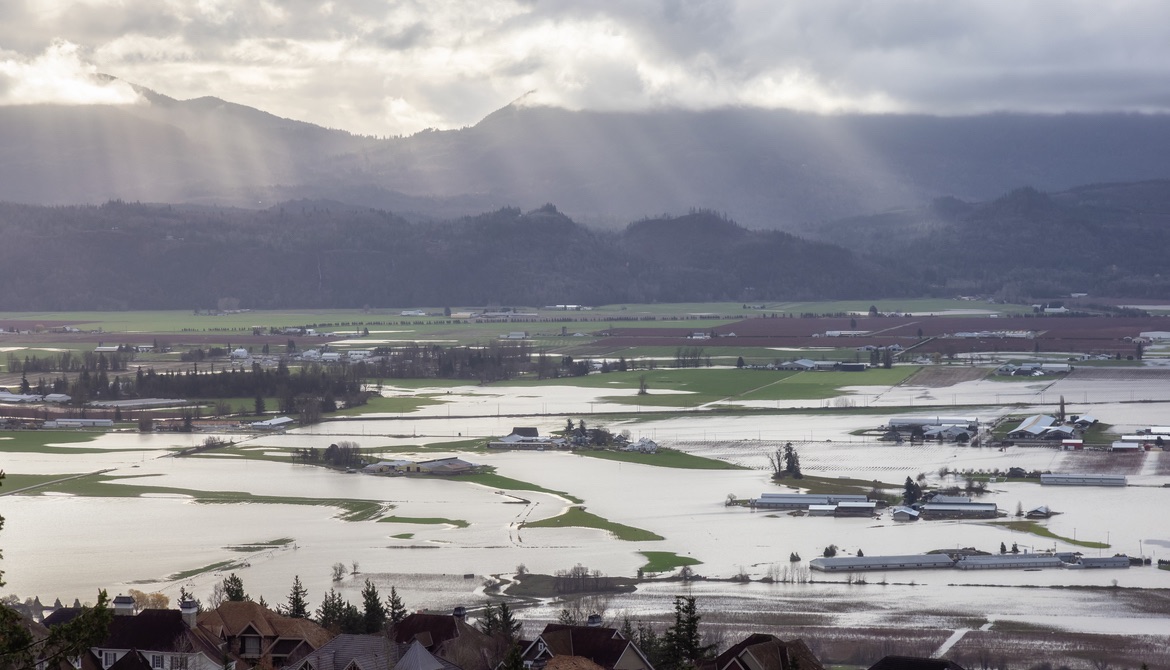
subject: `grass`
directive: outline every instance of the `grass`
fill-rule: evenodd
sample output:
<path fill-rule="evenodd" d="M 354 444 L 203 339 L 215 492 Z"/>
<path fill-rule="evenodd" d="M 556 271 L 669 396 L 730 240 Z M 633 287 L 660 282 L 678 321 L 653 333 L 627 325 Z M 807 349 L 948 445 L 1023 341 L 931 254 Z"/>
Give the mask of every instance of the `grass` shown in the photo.
<path fill-rule="evenodd" d="M 606 396 L 600 400 L 644 406 L 691 407 L 726 400 L 753 400 L 758 401 L 832 398 L 840 394 L 845 386 L 896 385 L 919 370 L 918 366 L 898 366 L 890 369 L 873 369 L 862 372 L 805 372 L 749 370 L 718 368 L 665 369 L 620 372 L 544 380 L 515 380 L 498 384 L 511 387 L 538 386 L 570 386 L 580 388 L 619 389 L 638 389 L 643 376 L 649 389 L 646 395 Z"/>
<path fill-rule="evenodd" d="M 246 553 L 252 553 L 287 545 L 292 543 L 294 539 L 289 537 L 285 537 L 274 540 L 236 545 L 226 546 L 227 550 Z"/>
<path fill-rule="evenodd" d="M 993 525 L 1003 526 L 1015 531 L 1022 532 L 1060 541 L 1074 545 L 1089 548 L 1106 549 L 1112 546 L 1106 543 L 1073 539 L 1061 536 L 1052 532 L 1046 527 L 1033 520 L 1020 520 L 1017 521 L 993 522 Z"/>
<path fill-rule="evenodd" d="M 379 519 L 378 522 L 395 523 L 449 525 L 459 528 L 465 528 L 470 525 L 467 521 L 456 519 L 452 519 L 437 517 L 426 517 L 422 518 L 414 517 L 408 517 L 388 516 Z"/>
<path fill-rule="evenodd" d="M 371 397 L 366 404 L 340 410 L 327 416 L 332 417 L 345 417 L 376 413 L 393 413 L 404 414 L 414 412 L 421 408 L 441 404 L 445 401 L 438 399 L 438 394 L 422 394 L 411 396 Z"/>
<path fill-rule="evenodd" d="M 550 494 L 559 496 L 573 503 L 581 504 L 585 501 L 565 492 L 548 489 L 535 484 L 514 479 L 493 473 L 478 473 L 458 476 L 457 481 L 466 481 L 502 490 L 532 491 Z"/>
<path fill-rule="evenodd" d="M 681 567 L 701 564 L 702 562 L 694 558 L 683 556 L 679 556 L 673 552 L 657 551 L 638 551 L 647 559 L 647 563 L 641 567 L 641 571 L 649 573 L 659 573 L 668 572 Z"/>
<path fill-rule="evenodd" d="M 652 454 L 636 452 L 597 450 L 580 450 L 575 452 L 577 455 L 605 460 L 635 463 L 663 467 L 686 469 L 721 470 L 748 469 L 744 467 L 723 461 L 693 455 L 671 449 L 660 448 L 657 452 Z"/>
<path fill-rule="evenodd" d="M 0 439 L 0 453 L 35 453 L 58 454 L 63 452 L 74 454 L 104 452 L 108 450 L 93 448 L 89 449 L 74 447 L 70 448 L 54 446 L 60 444 L 73 444 L 93 441 L 106 433 L 102 431 L 85 432 L 73 431 L 13 431 L 5 432 L 2 436 L 10 439 Z"/>
<path fill-rule="evenodd" d="M 401 533 L 390 536 L 395 539 L 411 539 L 414 537 L 414 533 L 407 532 L 405 533 Z"/>
<path fill-rule="evenodd" d="M 777 481 L 779 485 L 799 488 L 810 494 L 853 493 L 867 494 L 872 488 L 885 489 L 901 488 L 901 485 L 885 483 L 875 480 L 870 481 L 857 479 L 845 478 L 821 477 L 805 475 L 801 479 L 787 478 Z"/>
<path fill-rule="evenodd" d="M 159 494 L 188 496 L 198 503 L 209 504 L 237 504 L 241 503 L 328 506 L 340 509 L 337 518 L 346 521 L 364 521 L 377 518 L 384 514 L 387 508 L 385 504 L 377 501 L 353 499 L 270 496 L 255 495 L 247 492 L 221 491 L 210 491 L 160 486 L 128 484 L 122 481 L 157 476 L 153 475 L 114 476 L 94 475 L 62 482 L 40 489 L 86 497 L 139 497 L 145 494 Z"/>
<path fill-rule="evenodd" d="M 522 523 L 522 528 L 554 528 L 577 527 L 598 529 L 608 531 L 620 540 L 631 541 L 657 541 L 666 539 L 661 536 L 649 531 L 613 522 L 588 512 L 582 507 L 574 505 L 558 516 L 533 522 Z"/>
<path fill-rule="evenodd" d="M 179 581 L 188 579 L 204 573 L 211 572 L 229 567 L 234 567 L 238 561 L 230 560 L 213 563 L 202 567 L 171 574 L 167 579 L 170 581 Z"/>

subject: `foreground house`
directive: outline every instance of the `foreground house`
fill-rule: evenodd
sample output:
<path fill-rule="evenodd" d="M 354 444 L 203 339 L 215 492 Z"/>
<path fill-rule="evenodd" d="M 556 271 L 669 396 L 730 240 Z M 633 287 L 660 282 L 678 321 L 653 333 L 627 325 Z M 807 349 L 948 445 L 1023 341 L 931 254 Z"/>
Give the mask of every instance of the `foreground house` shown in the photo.
<path fill-rule="evenodd" d="M 134 600 L 121 594 L 113 601 L 114 613 L 105 638 L 90 649 L 90 654 L 81 658 L 75 667 L 99 670 L 130 670 L 136 668 L 155 670 L 233 670 L 238 667 L 228 656 L 222 644 L 197 626 L 197 605 L 192 601 L 180 602 L 180 609 L 146 609 L 134 614 Z M 61 608 L 45 619 L 45 625 L 50 628 L 70 621 L 82 611 L 78 608 Z"/>
<path fill-rule="evenodd" d="M 555 658 L 578 657 L 607 670 L 653 670 L 653 666 L 633 642 L 624 638 L 618 630 L 599 626 L 581 626 L 557 624 L 549 624 L 536 639 L 525 648 L 522 655 L 527 668 L 544 668 Z"/>
<path fill-rule="evenodd" d="M 461 670 L 458 666 L 437 658 L 428 652 L 417 640 L 409 644 L 399 644 L 379 635 L 364 635 L 342 634 L 335 637 L 323 646 L 297 662 L 284 666 L 284 670 Z"/>
<path fill-rule="evenodd" d="M 869 668 L 869 670 L 964 670 L 963 667 L 947 659 L 900 656 L 890 655 L 883 658 Z"/>
<path fill-rule="evenodd" d="M 495 640 L 465 621 L 465 609 L 457 606 L 451 615 L 412 613 L 393 627 L 393 639 L 395 643 L 407 645 L 417 641 L 423 649 L 438 659 L 468 670 L 487 668 L 496 650 Z"/>
<path fill-rule="evenodd" d="M 719 655 L 714 661 L 707 662 L 700 666 L 700 670 L 823 670 L 823 666 L 804 642 L 799 639 L 785 641 L 773 635 L 767 634 L 751 634 Z"/>
<path fill-rule="evenodd" d="M 282 616 L 254 602 L 246 601 L 241 602 L 227 601 L 216 608 L 198 615 L 198 631 L 223 645 L 225 654 L 237 661 L 236 668 L 265 667 L 279 667 L 287 665 L 307 656 L 330 640 L 331 633 L 310 620 Z"/>

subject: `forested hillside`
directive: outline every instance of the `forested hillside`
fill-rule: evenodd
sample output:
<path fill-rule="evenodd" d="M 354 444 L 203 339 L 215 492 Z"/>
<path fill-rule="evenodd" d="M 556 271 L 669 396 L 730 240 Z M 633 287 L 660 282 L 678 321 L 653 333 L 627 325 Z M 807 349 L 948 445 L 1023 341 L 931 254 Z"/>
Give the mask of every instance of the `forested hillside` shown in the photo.
<path fill-rule="evenodd" d="M 807 229 L 806 234 L 852 249 L 855 253 L 885 265 L 896 265 L 925 292 L 943 295 L 962 293 L 990 293 L 1009 299 L 1065 295 L 1072 292 L 1131 297 L 1170 298 L 1170 272 L 1166 271 L 1166 250 L 1170 248 L 1170 181 L 1150 181 L 1134 183 L 1094 185 L 1048 194 L 1029 188 L 1017 189 L 997 199 L 981 203 L 966 203 L 953 198 L 940 199 L 925 208 L 850 219 Z"/>
<path fill-rule="evenodd" d="M 226 297 L 247 308 L 478 305 L 780 299 L 867 297 L 903 294 L 912 287 L 895 273 L 833 245 L 803 240 L 785 233 L 751 231 L 713 213 L 698 211 L 683 217 L 640 221 L 621 231 L 599 231 L 575 223 L 549 205 L 525 214 L 514 208 L 447 222 L 413 223 L 387 212 L 323 201 L 288 202 L 265 210 L 133 204 L 116 201 L 95 207 L 40 207 L 0 204 L 0 267 L 4 267 L 7 290 L 0 294 L 0 310 L 150 309 L 212 309 Z"/>

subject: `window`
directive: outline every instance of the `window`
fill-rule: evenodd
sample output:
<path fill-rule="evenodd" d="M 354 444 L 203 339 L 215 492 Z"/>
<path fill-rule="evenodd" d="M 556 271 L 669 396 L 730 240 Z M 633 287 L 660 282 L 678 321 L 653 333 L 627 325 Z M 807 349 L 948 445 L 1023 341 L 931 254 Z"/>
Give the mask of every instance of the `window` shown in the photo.
<path fill-rule="evenodd" d="M 103 651 L 102 658 L 103 668 L 108 668 L 116 662 L 118 658 L 117 653 L 113 651 Z"/>
<path fill-rule="evenodd" d="M 258 636 L 252 636 L 241 636 L 241 655 L 246 656 L 259 656 L 261 652 L 261 638 Z"/>
<path fill-rule="evenodd" d="M 185 655 L 173 655 L 170 660 L 170 666 L 171 670 L 187 670 L 188 666 L 188 657 Z"/>
<path fill-rule="evenodd" d="M 151 669 L 160 669 L 164 668 L 164 656 L 161 654 L 152 654 L 151 659 Z"/>

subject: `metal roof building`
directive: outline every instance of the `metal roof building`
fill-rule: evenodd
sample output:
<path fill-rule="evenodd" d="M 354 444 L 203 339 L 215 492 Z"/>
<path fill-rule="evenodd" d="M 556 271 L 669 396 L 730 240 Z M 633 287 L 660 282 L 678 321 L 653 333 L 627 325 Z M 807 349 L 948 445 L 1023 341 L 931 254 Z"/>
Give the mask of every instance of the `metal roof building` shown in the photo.
<path fill-rule="evenodd" d="M 955 562 L 951 557 L 945 554 L 924 554 L 920 555 L 864 556 L 821 558 L 812 559 L 809 563 L 810 569 L 826 572 L 868 571 L 884 570 L 952 568 Z"/>
<path fill-rule="evenodd" d="M 983 555 L 963 556 L 954 566 L 960 569 L 967 570 L 990 569 L 1005 569 L 1057 567 L 1063 567 L 1064 563 L 1060 558 L 1054 555 L 1042 554 L 1004 554 L 1000 555 Z"/>
<path fill-rule="evenodd" d="M 842 502 L 865 502 L 869 499 L 863 494 L 798 494 L 776 493 L 764 493 L 758 498 L 751 501 L 751 507 L 783 509 L 806 509 L 811 505 L 836 505 Z"/>
<path fill-rule="evenodd" d="M 965 518 L 996 518 L 998 514 L 998 506 L 994 503 L 937 503 L 931 502 L 921 506 L 920 510 L 924 519 Z"/>
<path fill-rule="evenodd" d="M 1103 486 L 1126 486 L 1128 482 L 1126 476 L 1122 475 L 1096 474 L 1041 474 L 1041 485 Z"/>

